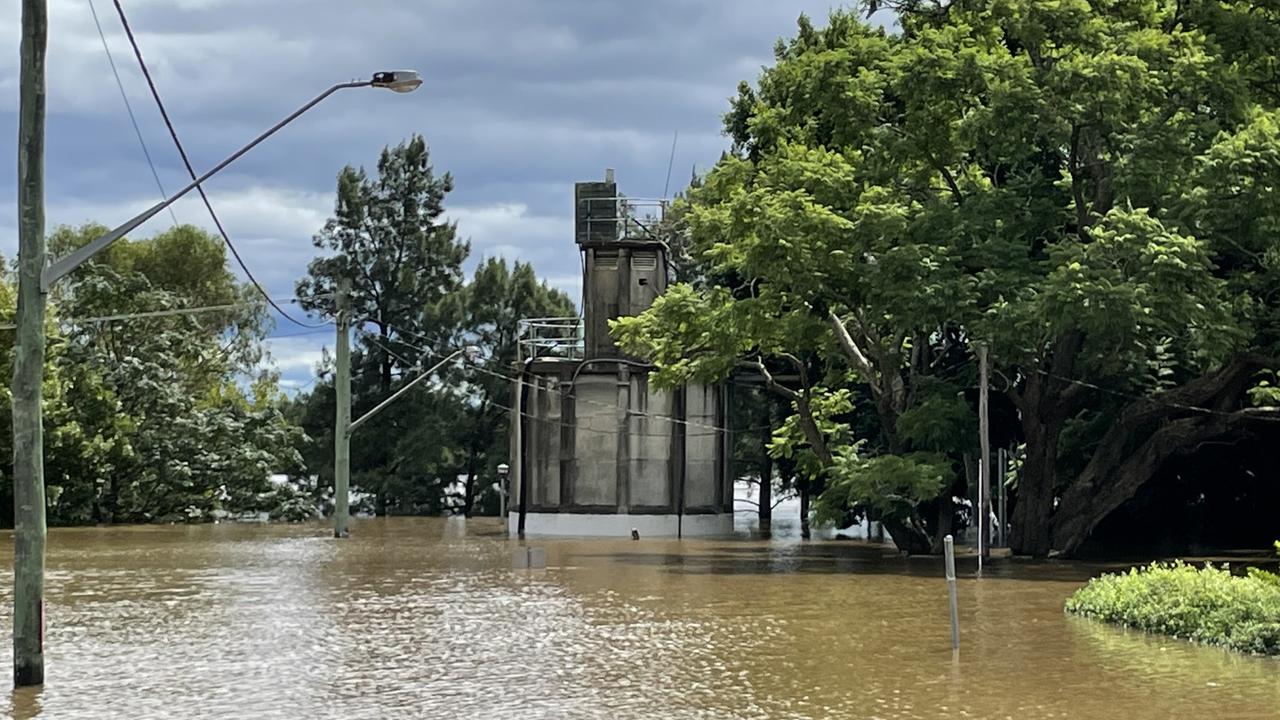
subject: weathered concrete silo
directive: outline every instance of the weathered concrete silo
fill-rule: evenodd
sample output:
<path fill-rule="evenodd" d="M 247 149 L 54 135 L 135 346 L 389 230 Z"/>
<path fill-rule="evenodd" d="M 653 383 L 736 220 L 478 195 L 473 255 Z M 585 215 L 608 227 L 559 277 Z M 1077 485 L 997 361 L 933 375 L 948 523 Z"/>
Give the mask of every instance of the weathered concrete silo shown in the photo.
<path fill-rule="evenodd" d="M 732 482 L 729 470 L 730 440 L 727 428 L 727 386 L 686 386 L 673 391 L 657 390 L 649 384 L 649 365 L 621 354 L 608 333 L 608 320 L 645 311 L 668 284 L 668 250 L 655 232 L 666 203 L 620 197 L 610 171 L 604 182 L 578 183 L 575 188 L 576 243 L 583 261 L 583 318 L 526 319 L 522 325 L 518 413 L 513 413 L 511 532 L 532 535 L 582 535 L 627 537 L 634 527 L 642 536 L 715 535 L 732 532 Z"/>

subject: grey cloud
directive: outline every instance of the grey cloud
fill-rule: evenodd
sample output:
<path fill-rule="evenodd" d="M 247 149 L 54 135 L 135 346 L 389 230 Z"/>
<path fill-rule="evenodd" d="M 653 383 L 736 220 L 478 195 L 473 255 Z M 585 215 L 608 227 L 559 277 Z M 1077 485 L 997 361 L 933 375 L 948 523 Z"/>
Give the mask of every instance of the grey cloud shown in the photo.
<path fill-rule="evenodd" d="M 437 169 L 453 172 L 458 185 L 448 207 L 479 255 L 514 254 L 566 289 L 576 289 L 578 268 L 571 244 L 572 183 L 616 167 L 621 188 L 630 195 L 658 195 L 665 183 L 672 133 L 679 130 L 680 142 L 672 175 L 673 190 L 684 186 L 694 165 L 706 170 L 726 146 L 720 121 L 739 80 L 752 80 L 771 57 L 775 38 L 792 34 L 801 11 L 821 20 L 830 4 L 809 0 L 654 0 L 645 4 L 615 0 L 437 0 L 429 3 L 400 0 L 128 0 L 130 19 L 180 132 L 198 168 L 206 168 L 328 85 L 386 67 L 416 67 L 427 81 L 422 90 L 407 97 L 372 91 L 347 91 L 331 98 L 213 180 L 208 187 L 230 230 L 274 295 L 288 294 L 314 252 L 309 240 L 331 208 L 335 175 L 346 164 L 374 167 L 380 149 L 418 131 L 428 137 Z M 50 109 L 47 168 L 50 222 L 120 222 L 158 194 L 126 117 L 84 0 L 51 0 Z M 172 191 L 185 177 L 107 0 L 97 0 L 109 41 L 163 180 Z M 0 27 L 0 136 L 16 137 L 17 22 Z M 0 251 L 12 253 L 15 191 L 12 172 L 0 176 Z M 185 201 L 178 209 L 179 220 L 210 225 L 197 204 Z M 0 143 L 0 166 L 15 167 L 15 148 Z"/>

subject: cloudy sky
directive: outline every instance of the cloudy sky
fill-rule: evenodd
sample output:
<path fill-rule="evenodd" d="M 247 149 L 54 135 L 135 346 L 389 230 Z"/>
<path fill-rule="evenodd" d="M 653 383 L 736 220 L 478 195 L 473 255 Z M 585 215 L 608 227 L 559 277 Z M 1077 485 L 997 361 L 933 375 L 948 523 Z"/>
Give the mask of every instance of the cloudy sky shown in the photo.
<path fill-rule="evenodd" d="M 332 211 L 335 175 L 344 164 L 373 166 L 379 150 L 416 132 L 427 136 L 436 169 L 453 172 L 457 188 L 448 201 L 449 213 L 473 243 L 473 260 L 498 255 L 530 261 L 547 280 L 578 297 L 578 261 L 572 249 L 572 184 L 615 168 L 621 191 L 633 196 L 661 196 L 674 133 L 679 131 L 671 193 L 683 187 L 694 168 L 707 169 L 727 145 L 719 122 L 740 79 L 755 80 L 779 36 L 792 34 L 799 14 L 824 19 L 832 2 L 822 0 L 278 0 L 124 0 L 124 6 L 174 122 L 198 170 L 206 169 L 329 85 L 389 68 L 418 68 L 426 83 L 411 95 L 351 89 L 334 96 L 208 183 L 211 199 L 252 270 L 276 297 L 288 297 L 314 251 L 309 240 Z M 46 185 L 49 227 L 92 220 L 114 226 L 157 200 L 159 193 L 126 113 L 86 0 L 51 0 Z M 109 0 L 93 0 L 162 182 L 172 191 L 185 183 L 183 169 L 150 98 Z M 307 383 L 329 334 L 312 335 L 280 319 L 271 344 L 276 363 L 290 384 Z M 18 2 L 6 2 L 0 35 L 0 137 L 17 137 Z M 0 178 L 0 252 L 11 258 L 16 251 L 15 173 L 7 169 Z M 176 205 L 178 221 L 212 227 L 198 199 Z M 15 142 L 0 142 L 0 168 L 15 168 Z M 164 230 L 172 221 L 166 213 L 142 228 L 141 236 Z"/>

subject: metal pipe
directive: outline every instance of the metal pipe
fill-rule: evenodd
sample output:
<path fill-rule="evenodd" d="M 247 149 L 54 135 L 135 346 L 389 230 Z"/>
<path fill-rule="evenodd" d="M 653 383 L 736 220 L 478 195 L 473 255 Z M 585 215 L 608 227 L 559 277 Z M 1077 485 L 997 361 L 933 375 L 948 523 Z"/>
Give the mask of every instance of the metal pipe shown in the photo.
<path fill-rule="evenodd" d="M 944 537 L 945 571 L 945 576 L 948 584 L 949 596 L 951 631 L 951 638 L 953 651 L 959 649 L 958 608 L 953 537 L 949 534 Z"/>
<path fill-rule="evenodd" d="M 527 484 L 523 471 L 525 454 L 522 442 L 520 443 L 519 454 L 515 461 L 520 471 L 518 529 L 518 537 L 524 539 L 528 506 L 528 495 Z M 523 363 L 523 365 L 518 376 L 518 395 L 516 409 L 523 407 L 523 399 L 524 389 L 526 385 L 525 378 L 534 359 L 530 358 Z M 523 424 L 523 414 L 518 412 L 516 417 L 517 427 Z"/>
<path fill-rule="evenodd" d="M 991 451 L 990 447 L 989 406 L 988 398 L 989 390 L 988 374 L 989 376 L 988 349 L 984 343 L 976 347 L 979 363 L 979 408 L 980 442 L 978 513 L 978 575 L 982 573 L 984 559 L 987 554 L 989 545 L 989 503 Z"/>

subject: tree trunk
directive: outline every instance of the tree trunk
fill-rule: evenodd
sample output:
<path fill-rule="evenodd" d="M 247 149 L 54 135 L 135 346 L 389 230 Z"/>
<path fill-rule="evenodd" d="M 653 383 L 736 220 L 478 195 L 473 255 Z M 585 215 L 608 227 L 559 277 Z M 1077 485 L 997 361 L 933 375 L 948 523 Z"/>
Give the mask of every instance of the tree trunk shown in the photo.
<path fill-rule="evenodd" d="M 809 517 L 809 506 L 810 502 L 809 483 L 808 478 L 800 480 L 797 484 L 799 493 L 800 507 L 801 535 L 802 539 L 810 539 L 811 535 Z"/>
<path fill-rule="evenodd" d="M 938 499 L 936 530 L 933 541 L 933 548 L 941 548 L 943 544 L 943 538 L 947 535 L 954 533 L 954 524 L 955 506 L 953 498 L 953 487 L 948 487 Z"/>
<path fill-rule="evenodd" d="M 467 478 L 464 486 L 463 509 L 464 517 L 471 518 L 472 514 L 474 499 L 474 493 L 476 474 L 474 457 L 468 462 L 467 473 Z"/>
<path fill-rule="evenodd" d="M 1196 445 L 1227 433 L 1268 412 L 1263 409 L 1231 411 L 1248 388 L 1257 370 L 1272 365 L 1270 358 L 1243 354 L 1219 368 L 1163 395 L 1136 401 L 1125 408 L 1093 454 L 1083 472 L 1065 491 L 1055 514 L 1052 532 L 1053 547 L 1065 553 L 1075 552 L 1104 518 L 1133 496 L 1173 455 L 1193 450 Z M 1211 412 L 1188 414 L 1188 407 L 1204 407 Z"/>
<path fill-rule="evenodd" d="M 1056 480 L 1057 451 L 1061 427 L 1060 423 L 1045 424 L 1035 414 L 1024 416 L 1022 423 L 1026 440 L 1026 457 L 1018 485 L 1009 544 L 1014 554 L 1045 557 L 1051 549 L 1051 521 Z"/>
<path fill-rule="evenodd" d="M 896 519 L 884 519 L 880 521 L 883 527 L 890 533 L 895 545 L 899 550 L 911 554 L 928 554 L 932 552 L 933 545 L 923 525 L 914 516 L 906 520 Z"/>
<path fill-rule="evenodd" d="M 1010 392 L 1009 396 L 1019 408 L 1026 446 L 1026 458 L 1018 484 L 1009 545 L 1014 554 L 1046 557 L 1051 549 L 1051 525 L 1057 480 L 1058 447 L 1062 430 L 1068 418 L 1072 417 L 1083 400 L 1086 386 L 1072 381 L 1084 336 L 1076 329 L 1063 330 L 1053 341 L 1051 355 L 1047 362 L 1047 370 L 1037 367 L 1029 371 L 1022 393 Z"/>
<path fill-rule="evenodd" d="M 1230 417 L 1208 417 L 1200 416 L 1180 419 L 1164 424 L 1121 464 L 1095 468 L 1092 462 L 1076 483 L 1065 492 L 1055 515 L 1052 535 L 1053 547 L 1064 553 L 1075 552 L 1103 519 L 1135 494 L 1139 488 L 1154 476 L 1171 456 L 1192 449 L 1198 444 L 1227 432 L 1232 424 Z"/>
<path fill-rule="evenodd" d="M 388 326 L 379 323 L 379 339 L 381 346 L 379 350 L 380 359 L 379 375 L 380 395 L 383 400 L 391 394 L 393 361 L 388 350 L 390 346 L 389 331 Z"/>
<path fill-rule="evenodd" d="M 119 511 L 119 472 L 113 472 L 109 482 L 109 489 L 106 501 L 106 511 L 105 516 L 111 524 L 117 524 L 121 522 Z"/>

